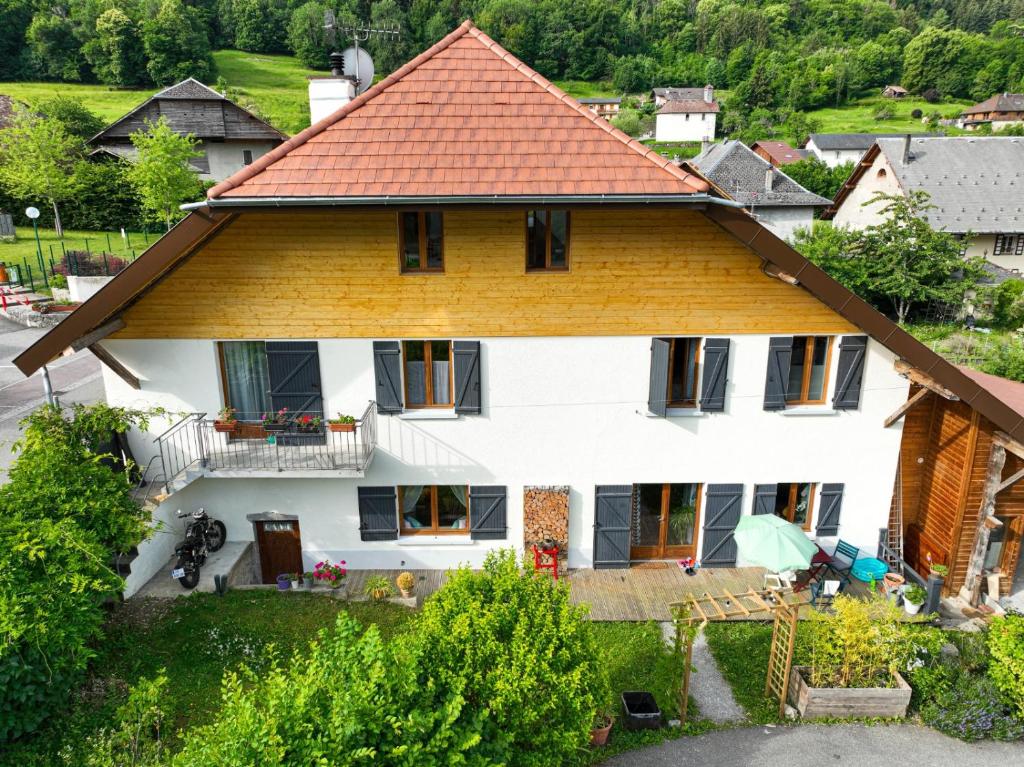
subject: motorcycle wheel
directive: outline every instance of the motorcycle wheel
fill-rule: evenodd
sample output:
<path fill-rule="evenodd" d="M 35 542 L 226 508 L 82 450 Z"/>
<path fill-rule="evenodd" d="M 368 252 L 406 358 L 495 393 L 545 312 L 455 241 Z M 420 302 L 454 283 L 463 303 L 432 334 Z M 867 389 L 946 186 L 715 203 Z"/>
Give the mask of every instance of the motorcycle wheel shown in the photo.
<path fill-rule="evenodd" d="M 176 569 L 185 569 L 185 575 L 178 579 L 180 585 L 187 590 L 192 590 L 198 585 L 200 577 L 200 571 L 199 567 L 185 567 L 189 563 L 183 558 L 179 557 L 175 566 Z"/>
<path fill-rule="evenodd" d="M 224 524 L 218 520 L 211 520 L 209 531 L 207 537 L 207 544 L 209 552 L 215 552 L 221 549 L 226 541 L 226 529 Z"/>

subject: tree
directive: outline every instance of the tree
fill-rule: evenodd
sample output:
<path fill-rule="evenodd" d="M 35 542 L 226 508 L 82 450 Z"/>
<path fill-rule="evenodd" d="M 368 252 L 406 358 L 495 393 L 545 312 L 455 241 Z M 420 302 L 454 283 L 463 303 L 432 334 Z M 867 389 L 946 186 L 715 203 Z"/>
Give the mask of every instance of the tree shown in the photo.
<path fill-rule="evenodd" d="M 619 57 L 614 66 L 613 83 L 616 91 L 623 93 L 634 93 L 648 90 L 654 86 L 658 73 L 657 61 L 647 56 Z"/>
<path fill-rule="evenodd" d="M 143 24 L 143 43 L 147 61 L 146 67 L 152 81 L 158 85 L 168 85 L 190 77 L 201 81 L 210 79 L 214 71 L 214 67 L 207 35 L 201 23 L 201 15 L 197 9 L 185 5 L 179 0 L 162 0 L 158 11 Z"/>
<path fill-rule="evenodd" d="M 139 44 L 141 31 L 137 23 L 119 8 L 110 8 L 98 17 L 95 26 L 95 36 L 83 46 L 83 53 L 91 65 L 98 79 L 104 84 L 122 87 L 130 87 L 142 84 L 147 80 L 146 73 L 144 50 Z"/>
<path fill-rule="evenodd" d="M 240 50 L 267 53 L 279 53 L 285 51 L 285 38 L 288 25 L 287 7 L 283 3 L 276 0 L 234 0 L 233 9 L 235 24 L 235 44 Z M 321 13 L 320 23 L 323 28 L 323 16 Z"/>
<path fill-rule="evenodd" d="M 948 96 L 966 97 L 974 80 L 981 49 L 978 38 L 959 30 L 947 30 L 929 27 L 909 42 L 905 50 L 903 65 L 903 84 L 911 91 L 920 93 L 933 88 Z"/>
<path fill-rule="evenodd" d="M 36 12 L 26 33 L 26 40 L 30 50 L 33 67 L 42 78 L 73 82 L 77 82 L 83 79 L 82 62 L 78 52 L 80 44 L 75 36 L 72 22 L 61 8 L 56 11 L 48 9 Z"/>
<path fill-rule="evenodd" d="M 296 8 L 292 13 L 288 28 L 288 44 L 302 64 L 308 68 L 323 69 L 327 66 L 331 47 L 324 24 L 326 6 L 314 1 L 306 3 Z"/>
<path fill-rule="evenodd" d="M 853 171 L 853 163 L 846 163 L 832 168 L 812 155 L 802 160 L 788 165 L 783 168 L 785 173 L 798 183 L 812 192 L 832 200 L 843 184 Z"/>
<path fill-rule="evenodd" d="M 196 172 L 189 164 L 190 159 L 201 155 L 197 140 L 192 134 L 182 135 L 173 131 L 162 115 L 156 123 L 147 121 L 146 130 L 131 134 L 130 139 L 139 154 L 129 171 L 129 176 L 139 193 L 143 207 L 166 225 L 168 231 L 174 220 L 179 217 L 179 207 L 183 202 L 195 199 L 202 191 Z"/>
<path fill-rule="evenodd" d="M 63 95 L 58 95 L 51 98 L 38 102 L 35 106 L 37 112 L 48 120 L 54 120 L 60 123 L 68 135 L 76 137 L 85 141 L 98 133 L 104 128 L 105 124 L 99 117 L 85 106 L 81 99 Z"/>
<path fill-rule="evenodd" d="M 81 139 L 68 134 L 61 122 L 42 118 L 26 109 L 17 107 L 12 125 L 0 132 L 0 182 L 11 194 L 29 201 L 45 201 L 53 209 L 55 233 L 62 238 L 63 232 L 58 205 L 73 196 L 80 188 L 76 170 L 81 160 Z"/>

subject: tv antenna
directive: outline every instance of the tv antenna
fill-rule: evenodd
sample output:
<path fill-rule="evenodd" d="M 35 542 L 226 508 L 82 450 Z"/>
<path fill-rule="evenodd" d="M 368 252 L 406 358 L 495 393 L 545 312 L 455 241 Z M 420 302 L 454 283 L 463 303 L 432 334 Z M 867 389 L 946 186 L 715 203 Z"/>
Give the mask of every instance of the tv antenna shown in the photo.
<path fill-rule="evenodd" d="M 339 23 L 332 10 L 326 10 L 324 27 L 328 32 L 330 41 L 336 45 L 340 35 L 351 40 L 353 44 L 340 54 L 336 53 L 331 54 L 332 73 L 337 75 L 350 74 L 355 79 L 357 93 L 361 93 L 367 89 L 372 82 L 374 74 L 374 66 L 371 56 L 360 46 L 372 37 L 377 37 L 387 40 L 396 40 L 400 35 L 400 25 L 396 22 L 386 22 L 379 26 Z M 338 63 L 342 65 L 341 71 L 335 71 Z"/>

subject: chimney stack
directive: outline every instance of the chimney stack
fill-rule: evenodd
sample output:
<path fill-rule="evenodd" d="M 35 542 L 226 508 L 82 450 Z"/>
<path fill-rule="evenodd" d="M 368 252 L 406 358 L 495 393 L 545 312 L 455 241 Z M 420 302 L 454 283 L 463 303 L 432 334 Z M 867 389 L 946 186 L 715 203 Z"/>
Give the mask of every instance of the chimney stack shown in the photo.
<path fill-rule="evenodd" d="M 901 163 L 903 166 L 909 164 L 910 158 L 911 134 L 905 134 L 904 139 Z"/>
<path fill-rule="evenodd" d="M 706 135 L 701 142 L 701 153 L 703 154 L 709 151 L 712 145 L 711 141 Z"/>
<path fill-rule="evenodd" d="M 338 110 L 354 98 L 356 89 L 353 79 L 345 76 L 343 72 L 343 57 L 341 53 L 333 52 L 329 57 L 331 68 L 331 77 L 310 78 L 308 89 L 311 120 L 313 125 Z"/>
<path fill-rule="evenodd" d="M 713 103 L 713 95 L 714 89 L 711 84 L 707 84 L 704 89 L 704 101 L 709 104 Z"/>
<path fill-rule="evenodd" d="M 773 187 L 773 169 L 770 165 L 766 170 L 765 175 L 765 192 L 771 192 Z"/>

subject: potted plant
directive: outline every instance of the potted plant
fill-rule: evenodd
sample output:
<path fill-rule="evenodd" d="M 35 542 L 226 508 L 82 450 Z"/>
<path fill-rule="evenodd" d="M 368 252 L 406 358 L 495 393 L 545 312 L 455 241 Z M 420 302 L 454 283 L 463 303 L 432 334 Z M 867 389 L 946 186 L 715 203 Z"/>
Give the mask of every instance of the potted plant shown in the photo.
<path fill-rule="evenodd" d="M 282 408 L 274 413 L 266 413 L 262 415 L 261 424 L 264 430 L 272 433 L 285 431 L 288 427 L 288 408 Z"/>
<path fill-rule="evenodd" d="M 311 433 L 320 432 L 322 425 L 322 417 L 308 414 L 303 414 L 295 419 L 295 423 L 297 427 L 298 431 L 305 433 Z"/>
<path fill-rule="evenodd" d="M 356 420 L 353 416 L 343 414 L 339 412 L 335 418 L 329 419 L 328 424 L 329 430 L 333 432 L 354 432 L 356 427 Z"/>
<path fill-rule="evenodd" d="M 364 589 L 364 594 L 371 599 L 375 601 L 383 601 L 394 595 L 394 589 L 389 579 L 384 576 L 374 576 L 367 579 Z"/>
<path fill-rule="evenodd" d="M 927 598 L 927 592 L 919 586 L 915 585 L 911 585 L 906 587 L 903 593 L 904 603 L 904 609 L 908 615 L 917 615 Z"/>
<path fill-rule="evenodd" d="M 306 590 L 310 590 L 314 585 L 314 573 L 311 571 L 302 573 L 302 577 L 300 581 L 301 586 Z"/>
<path fill-rule="evenodd" d="M 945 580 L 949 574 L 949 570 L 948 566 L 940 564 L 930 564 L 930 574 L 941 578 Z"/>
<path fill-rule="evenodd" d="M 594 723 L 591 730 L 591 745 L 597 747 L 606 745 L 614 722 L 614 718 L 606 707 L 602 707 L 596 712 Z"/>
<path fill-rule="evenodd" d="M 234 433 L 237 429 L 238 425 L 236 415 L 236 409 L 226 406 L 220 410 L 217 418 L 214 423 L 214 428 L 216 432 L 223 433 Z"/>
<path fill-rule="evenodd" d="M 290 590 L 292 583 L 292 579 L 293 573 L 282 573 L 277 576 L 276 581 L 278 590 L 281 591 Z"/>
<path fill-rule="evenodd" d="M 313 580 L 318 581 L 326 586 L 330 586 L 333 589 L 340 587 L 348 574 L 348 570 L 345 566 L 346 563 L 344 559 L 336 564 L 332 563 L 330 559 L 326 559 L 322 562 L 317 562 L 313 569 Z"/>
<path fill-rule="evenodd" d="M 396 584 L 403 598 L 408 598 L 413 596 L 413 591 L 415 584 L 415 578 L 410 572 L 402 572 L 396 579 Z"/>

